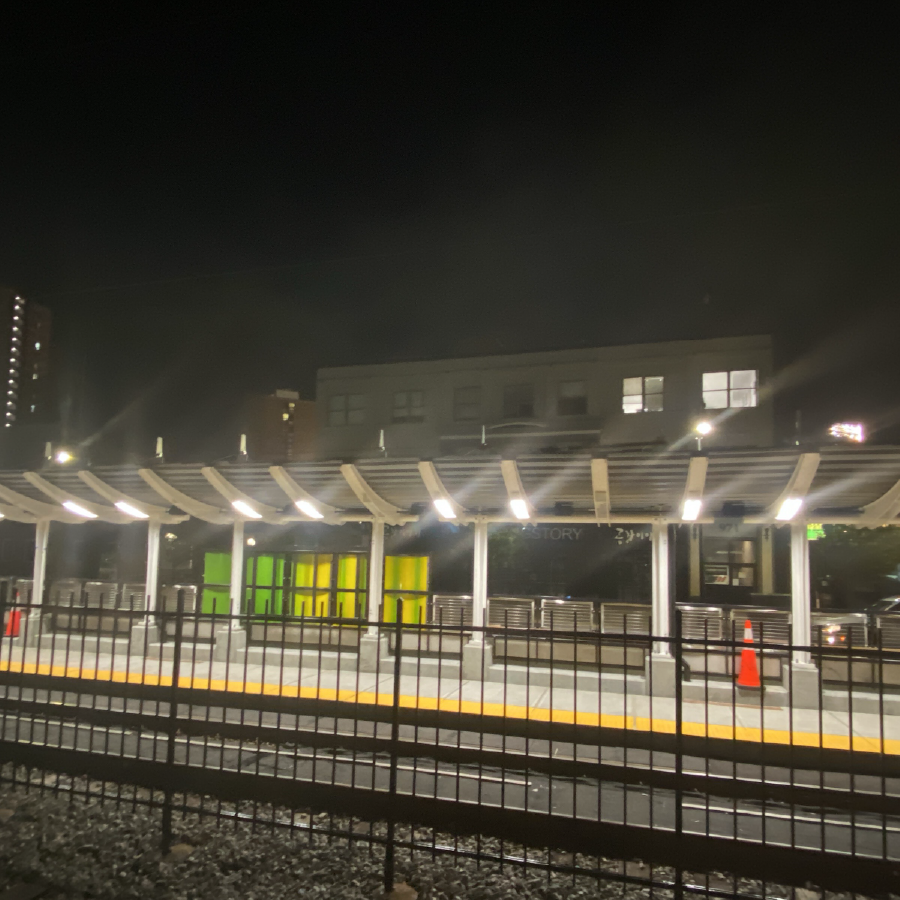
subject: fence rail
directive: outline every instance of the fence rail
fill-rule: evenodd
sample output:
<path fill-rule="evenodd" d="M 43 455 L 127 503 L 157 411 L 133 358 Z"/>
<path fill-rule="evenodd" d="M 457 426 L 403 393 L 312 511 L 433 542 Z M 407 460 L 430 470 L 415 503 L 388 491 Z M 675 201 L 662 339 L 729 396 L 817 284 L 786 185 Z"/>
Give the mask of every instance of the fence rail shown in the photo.
<path fill-rule="evenodd" d="M 569 622 L 547 634 L 531 627 L 475 626 L 457 616 L 455 624 L 379 623 L 355 626 L 356 642 L 330 639 L 348 626 L 344 619 L 299 620 L 299 642 L 255 642 L 244 618 L 187 612 L 180 593 L 175 608 L 158 615 L 139 609 L 102 609 L 117 627 L 102 634 L 90 610 L 24 604 L 0 610 L 14 627 L 0 641 L 0 757 L 4 762 L 147 789 L 162 815 L 162 843 L 172 841 L 174 815 L 197 808 L 197 798 L 216 797 L 220 816 L 236 815 L 239 803 L 268 804 L 265 821 L 295 822 L 298 808 L 385 824 L 362 835 L 340 822 L 331 832 L 350 833 L 384 853 L 385 884 L 392 883 L 399 854 L 423 849 L 410 826 L 432 829 L 428 852 L 490 859 L 491 853 L 438 841 L 438 833 L 488 835 L 527 848 L 506 854 L 526 865 L 532 848 L 543 848 L 534 866 L 600 878 L 600 858 L 640 859 L 671 870 L 667 883 L 676 894 L 684 892 L 688 874 L 715 869 L 788 885 L 812 883 L 831 890 L 878 891 L 900 868 L 900 691 L 885 673 L 900 672 L 900 650 L 826 646 L 797 647 L 761 636 L 751 644 L 693 630 L 684 638 L 582 631 Z M 734 681 L 741 653 L 749 648 L 763 665 L 760 688 L 742 688 Z M 565 865 L 551 862 L 549 851 L 575 854 Z M 525 655 L 517 659 L 507 651 L 516 640 Z M 768 658 L 780 660 L 778 670 L 765 668 Z"/>

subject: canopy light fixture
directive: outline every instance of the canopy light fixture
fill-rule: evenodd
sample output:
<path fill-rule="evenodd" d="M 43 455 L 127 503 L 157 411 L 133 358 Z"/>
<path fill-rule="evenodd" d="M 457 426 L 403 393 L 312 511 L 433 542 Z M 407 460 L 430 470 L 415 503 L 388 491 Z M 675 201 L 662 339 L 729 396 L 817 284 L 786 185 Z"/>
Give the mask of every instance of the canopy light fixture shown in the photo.
<path fill-rule="evenodd" d="M 324 519 L 324 514 L 317 509 L 310 501 L 303 499 L 295 501 L 296 507 L 303 513 L 309 517 L 315 519 Z"/>
<path fill-rule="evenodd" d="M 510 500 L 510 509 L 515 517 L 520 520 L 526 520 L 530 518 L 528 506 L 525 500 L 521 498 L 514 498 Z"/>
<path fill-rule="evenodd" d="M 149 519 L 149 515 L 133 506 L 125 501 L 115 501 L 115 507 L 125 514 L 138 519 Z"/>
<path fill-rule="evenodd" d="M 242 500 L 233 500 L 231 503 L 232 507 L 243 515 L 250 518 L 257 519 L 261 519 L 262 515 L 250 506 L 249 504 Z"/>
<path fill-rule="evenodd" d="M 60 464 L 65 464 L 73 460 L 74 456 L 67 450 L 61 449 L 56 453 L 55 458 L 56 462 Z"/>
<path fill-rule="evenodd" d="M 456 519 L 457 517 L 452 504 L 447 498 L 436 498 L 433 502 L 437 511 L 443 518 L 450 519 Z"/>
<path fill-rule="evenodd" d="M 251 547 L 256 545 L 256 539 L 253 537 L 247 537 L 246 542 L 247 546 L 251 546 Z"/>
<path fill-rule="evenodd" d="M 793 519 L 802 507 L 803 503 L 803 499 L 799 497 L 788 497 L 783 502 L 775 518 L 780 521 L 788 521 Z"/>
<path fill-rule="evenodd" d="M 67 500 L 62 503 L 62 505 L 65 509 L 74 514 L 84 518 L 94 519 L 99 517 L 96 514 L 88 510 L 71 500 Z"/>
<path fill-rule="evenodd" d="M 699 421 L 695 427 L 695 431 L 699 434 L 703 436 L 707 436 L 712 432 L 713 428 L 712 424 L 707 421 Z"/>
<path fill-rule="evenodd" d="M 684 501 L 682 515 L 682 521 L 696 521 L 702 507 L 702 501 L 699 499 L 688 499 Z"/>

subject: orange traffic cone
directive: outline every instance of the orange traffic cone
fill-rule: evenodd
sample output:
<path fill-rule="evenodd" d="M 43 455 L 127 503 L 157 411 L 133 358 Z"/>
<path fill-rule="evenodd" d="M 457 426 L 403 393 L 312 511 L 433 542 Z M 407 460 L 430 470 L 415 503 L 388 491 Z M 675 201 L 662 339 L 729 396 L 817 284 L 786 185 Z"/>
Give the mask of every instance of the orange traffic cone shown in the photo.
<path fill-rule="evenodd" d="M 761 688 L 761 683 L 756 656 L 756 652 L 753 648 L 753 638 L 751 620 L 745 620 L 744 645 L 741 656 L 737 685 L 746 688 Z"/>

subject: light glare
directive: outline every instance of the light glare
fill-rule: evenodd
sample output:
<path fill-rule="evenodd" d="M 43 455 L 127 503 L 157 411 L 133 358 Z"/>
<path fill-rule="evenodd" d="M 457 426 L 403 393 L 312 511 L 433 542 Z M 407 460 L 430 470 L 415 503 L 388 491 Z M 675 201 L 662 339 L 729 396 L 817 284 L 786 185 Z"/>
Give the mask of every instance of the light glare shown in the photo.
<path fill-rule="evenodd" d="M 522 520 L 530 518 L 530 515 L 526 501 L 520 498 L 515 498 L 510 501 L 510 508 L 516 518 Z"/>
<path fill-rule="evenodd" d="M 320 519 L 324 518 L 324 514 L 319 511 L 312 503 L 306 500 L 299 500 L 294 502 L 299 510 L 309 517 L 315 519 Z"/>
<path fill-rule="evenodd" d="M 695 431 L 699 434 L 705 436 L 711 433 L 713 429 L 713 427 L 711 423 L 707 421 L 700 421 L 695 427 Z"/>
<path fill-rule="evenodd" d="M 120 500 L 115 502 L 115 507 L 125 514 L 140 519 L 148 519 L 149 515 L 140 510 L 128 503 Z"/>
<path fill-rule="evenodd" d="M 73 458 L 72 454 L 68 451 L 63 449 L 58 451 L 55 457 L 57 463 L 64 464 L 70 462 Z"/>
<path fill-rule="evenodd" d="M 682 521 L 696 521 L 699 515 L 702 505 L 702 501 L 698 499 L 688 499 L 684 501 L 682 517 Z"/>
<path fill-rule="evenodd" d="M 434 505 L 439 514 L 444 518 L 449 519 L 453 519 L 457 518 L 456 514 L 450 501 L 445 498 L 438 498 L 434 500 Z"/>
<path fill-rule="evenodd" d="M 802 498 L 794 497 L 787 497 L 783 502 L 775 518 L 780 521 L 788 521 L 794 518 L 802 506 L 803 502 Z"/>
<path fill-rule="evenodd" d="M 262 515 L 251 507 L 249 504 L 242 500 L 234 500 L 231 504 L 233 508 L 245 516 L 255 519 L 261 519 Z"/>
<path fill-rule="evenodd" d="M 86 518 L 91 518 L 89 519 L 97 518 L 96 514 L 88 510 L 71 500 L 67 500 L 62 503 L 63 507 L 73 514 Z"/>
<path fill-rule="evenodd" d="M 830 427 L 829 432 L 833 437 L 850 441 L 862 443 L 865 439 L 864 428 L 861 423 L 835 423 Z"/>

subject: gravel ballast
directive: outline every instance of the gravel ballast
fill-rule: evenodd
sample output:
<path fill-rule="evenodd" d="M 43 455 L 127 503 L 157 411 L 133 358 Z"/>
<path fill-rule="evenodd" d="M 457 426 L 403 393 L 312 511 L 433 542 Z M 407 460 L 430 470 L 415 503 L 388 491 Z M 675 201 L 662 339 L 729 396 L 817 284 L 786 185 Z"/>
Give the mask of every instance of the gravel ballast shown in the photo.
<path fill-rule="evenodd" d="M 48 776 L 60 792 L 21 785 L 0 784 L 0 895 L 13 886 L 36 881 L 50 886 L 44 897 L 70 900 L 148 898 L 163 900 L 278 900 L 282 898 L 383 898 L 383 850 L 364 843 L 298 830 L 256 826 L 249 819 L 227 820 L 176 812 L 173 824 L 173 845 L 164 857 L 160 847 L 161 811 L 140 804 L 132 808 L 130 788 L 122 788 L 123 798 L 69 797 L 71 787 L 102 794 L 103 785 L 63 776 Z M 405 852 L 398 849 L 395 900 L 576 900 L 598 898 L 672 897 L 672 891 L 655 886 L 573 877 L 509 864 L 503 866 L 457 857 Z M 710 887 L 747 896 L 762 894 L 762 885 L 752 881 L 711 876 Z M 319 826 L 382 834 L 384 825 L 364 826 L 335 817 L 317 816 L 296 820 Z M 629 862 L 623 871 L 631 877 L 669 882 L 672 871 Z M 767 886 L 766 897 L 812 898 L 820 893 Z M 500 842 L 482 838 L 478 847 L 485 853 L 498 852 Z M 256 815 L 265 820 L 279 817 L 278 811 L 256 809 Z M 475 850 L 474 838 L 459 839 L 460 849 Z M 550 854 L 554 862 L 572 863 L 570 854 Z M 622 863 L 608 862 L 609 872 L 623 872 Z M 409 835 L 409 829 L 398 826 L 398 836 Z"/>

